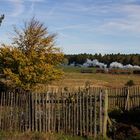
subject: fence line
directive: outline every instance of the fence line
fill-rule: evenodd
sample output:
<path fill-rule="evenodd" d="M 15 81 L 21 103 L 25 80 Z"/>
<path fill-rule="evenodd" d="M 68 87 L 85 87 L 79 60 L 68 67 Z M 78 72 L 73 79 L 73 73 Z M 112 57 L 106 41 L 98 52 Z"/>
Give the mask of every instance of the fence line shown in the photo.
<path fill-rule="evenodd" d="M 109 105 L 109 109 L 119 108 L 123 110 L 131 110 L 129 109 L 139 108 L 140 106 L 140 87 L 138 86 L 134 87 L 124 88 L 108 89 L 108 91 Z"/>
<path fill-rule="evenodd" d="M 43 93 L 36 93 L 14 92 L 2 92 L 0 95 L 0 130 L 7 131 L 18 131 L 23 132 L 27 131 L 46 132 L 56 132 L 75 135 L 86 136 L 91 136 L 96 137 L 98 134 L 103 135 L 103 128 L 105 127 L 104 112 L 104 96 L 103 91 L 102 93 L 99 88 L 97 89 L 80 89 L 76 91 L 71 92 L 62 90 L 56 91 L 54 90 L 49 92 Z"/>
<path fill-rule="evenodd" d="M 140 87 L 134 87 L 130 88 L 111 89 L 97 88 L 92 88 L 82 89 L 80 88 L 77 90 L 66 91 L 62 89 L 57 90 L 53 89 L 44 93 L 34 93 L 17 91 L 13 92 L 0 92 L 0 130 L 5 131 L 18 131 L 23 132 L 27 131 L 44 132 L 56 132 L 75 135 L 86 136 L 91 136 L 95 137 L 99 134 L 105 137 L 107 131 L 108 109 L 121 108 L 119 109 L 128 110 L 140 107 Z"/>

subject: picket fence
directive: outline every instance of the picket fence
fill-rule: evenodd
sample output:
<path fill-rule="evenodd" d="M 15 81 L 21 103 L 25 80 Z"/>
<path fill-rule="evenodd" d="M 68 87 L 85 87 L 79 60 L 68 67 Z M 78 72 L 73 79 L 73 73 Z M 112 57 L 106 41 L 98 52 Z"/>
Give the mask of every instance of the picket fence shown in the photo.
<path fill-rule="evenodd" d="M 91 136 L 95 137 L 98 135 L 106 136 L 107 126 L 107 117 L 108 99 L 106 91 L 102 91 L 98 88 L 83 89 L 79 89 L 71 92 L 62 90 L 63 89 L 49 91 L 45 93 L 33 93 L 17 91 L 13 92 L 4 92 L 0 93 L 0 131 L 15 131 L 24 132 L 28 131 L 43 132 L 56 132 L 74 135 L 85 136 Z"/>
<path fill-rule="evenodd" d="M 0 92 L 0 131 L 15 131 L 24 132 L 28 131 L 43 132 L 55 132 L 73 135 L 86 136 L 91 136 L 95 137 L 98 135 L 106 137 L 108 116 L 108 110 L 112 110 L 118 108 L 124 110 L 128 110 L 136 108 L 140 108 L 140 87 L 133 87 L 129 88 L 118 88 L 114 89 L 96 88 L 81 88 L 73 90 L 55 89 L 49 90 L 44 93 L 33 93 L 21 91 L 7 92 Z"/>
<path fill-rule="evenodd" d="M 111 89 L 107 89 L 108 93 L 108 99 L 109 97 L 108 101 L 109 99 L 108 104 L 108 108 L 111 110 L 115 109 L 128 110 L 138 108 L 140 108 L 140 86 L 136 86 L 132 87 L 128 87 L 120 88 Z"/>

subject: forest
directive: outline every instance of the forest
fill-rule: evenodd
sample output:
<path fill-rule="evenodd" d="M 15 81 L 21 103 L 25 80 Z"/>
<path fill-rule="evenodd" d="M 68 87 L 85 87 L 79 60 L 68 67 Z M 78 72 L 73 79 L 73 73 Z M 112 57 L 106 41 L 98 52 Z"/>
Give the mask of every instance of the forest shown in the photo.
<path fill-rule="evenodd" d="M 106 54 L 102 55 L 101 53 L 97 54 L 98 53 L 92 54 L 82 53 L 84 54 L 71 54 L 65 55 L 66 60 L 65 63 L 72 64 L 72 63 L 79 64 L 84 64 L 82 63 L 86 62 L 86 60 L 87 58 L 93 60 L 93 59 L 97 59 L 100 62 L 104 63 L 108 65 L 113 62 L 115 62 L 115 61 L 123 64 L 124 65 L 130 64 L 133 65 L 140 65 L 140 54 L 120 54 L 122 53 L 115 54 L 111 53 L 113 54 Z"/>

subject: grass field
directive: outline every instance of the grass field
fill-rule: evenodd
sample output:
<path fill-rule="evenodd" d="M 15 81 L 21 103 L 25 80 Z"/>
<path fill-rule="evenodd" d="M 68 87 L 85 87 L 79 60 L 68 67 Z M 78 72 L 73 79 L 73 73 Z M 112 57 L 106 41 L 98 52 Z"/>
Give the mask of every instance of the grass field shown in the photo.
<path fill-rule="evenodd" d="M 134 81 L 135 85 L 140 85 L 140 75 L 136 75 L 130 74 L 131 75 L 123 74 L 112 74 L 94 73 L 82 73 L 80 72 L 82 68 L 78 67 L 63 67 L 64 74 L 61 80 L 57 81 L 58 82 L 53 82 L 52 86 L 62 86 L 63 84 L 63 87 L 73 87 L 84 86 L 86 82 L 90 83 L 92 85 L 90 86 L 101 87 L 123 87 L 127 81 L 132 80 Z M 94 72 L 95 70 L 95 68 L 91 68 L 93 69 Z"/>
<path fill-rule="evenodd" d="M 96 140 L 92 138 L 94 137 L 85 137 L 75 136 L 67 135 L 56 133 L 47 133 L 31 132 L 20 133 L 16 132 L 0 132 L 0 140 Z M 105 140 L 110 140 L 108 139 L 104 139 L 100 137 L 96 139 Z"/>

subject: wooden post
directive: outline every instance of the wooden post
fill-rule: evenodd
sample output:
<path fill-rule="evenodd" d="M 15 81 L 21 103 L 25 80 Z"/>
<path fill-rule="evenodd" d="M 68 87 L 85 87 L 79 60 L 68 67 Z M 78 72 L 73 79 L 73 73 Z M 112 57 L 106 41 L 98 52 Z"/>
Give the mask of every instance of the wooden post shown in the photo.
<path fill-rule="evenodd" d="M 18 96 L 19 96 L 19 102 L 18 100 L 19 104 L 18 102 L 19 106 L 19 130 L 21 133 L 21 115 L 22 111 L 21 106 L 21 99 L 20 92 Z M 10 109 L 12 105 L 11 106 L 12 103 L 10 101 Z M 12 95 L 10 93 L 11 99 L 12 101 Z M 10 127 L 11 125 L 11 117 L 10 119 Z M 12 128 L 12 127 L 11 126 L 11 128 Z"/>
<path fill-rule="evenodd" d="M 100 113 L 99 115 L 100 121 L 100 134 L 102 134 L 102 127 L 103 129 L 102 124 L 102 92 L 101 90 L 99 97 L 99 102 L 100 106 L 99 104 Z"/>
<path fill-rule="evenodd" d="M 59 101 L 61 98 L 59 96 L 57 99 L 57 103 L 58 115 L 58 132 L 62 131 L 61 130 L 61 116 L 60 118 L 61 111 L 60 113 L 61 109 L 61 105 Z M 69 123 L 69 125 L 70 125 L 70 124 Z"/>
<path fill-rule="evenodd" d="M 45 94 L 43 93 L 41 97 L 42 97 L 42 129 L 44 133 L 45 131 Z"/>
<path fill-rule="evenodd" d="M 48 130 L 48 93 L 45 93 L 45 132 L 49 131 Z"/>
<path fill-rule="evenodd" d="M 68 132 L 70 135 L 71 127 L 71 97 L 69 92 L 68 100 L 69 98 L 68 103 Z"/>
<path fill-rule="evenodd" d="M 140 95 L 139 95 L 138 105 L 140 108 Z M 137 88 L 137 93 L 139 94 L 140 92 L 140 87 Z"/>
<path fill-rule="evenodd" d="M 73 120 L 74 126 L 74 133 L 72 134 L 76 135 L 76 95 L 75 93 L 74 100 L 74 122 Z"/>
<path fill-rule="evenodd" d="M 103 137 L 106 138 L 107 129 L 107 125 L 108 113 L 108 93 L 106 89 L 105 91 L 105 97 L 104 101 L 105 99 L 104 108 L 104 118 L 103 131 Z"/>
<path fill-rule="evenodd" d="M 33 131 L 35 131 L 35 98 L 33 97 L 35 97 L 33 93 L 31 93 L 31 122 L 32 120 L 31 129 Z"/>
<path fill-rule="evenodd" d="M 31 102 L 30 97 L 31 99 L 31 93 L 29 91 L 28 96 L 28 130 L 31 131 Z"/>
<path fill-rule="evenodd" d="M 137 86 L 136 89 L 136 95 L 137 103 L 137 107 L 139 107 L 139 91 Z"/>
<path fill-rule="evenodd" d="M 49 97 L 48 108 L 48 132 L 52 131 L 51 130 L 50 125 L 51 121 L 50 123 L 51 115 L 51 97 L 50 99 L 51 93 L 49 93 Z"/>
<path fill-rule="evenodd" d="M 51 100 L 50 113 L 50 130 L 52 133 L 53 129 L 53 100 L 54 96 L 53 98 L 53 92 L 54 92 L 52 88 L 51 95 L 51 99 L 49 100 Z"/>
<path fill-rule="evenodd" d="M 93 113 L 93 104 L 92 97 L 93 97 L 91 93 L 91 88 L 89 93 L 90 105 L 90 134 L 92 137 L 93 130 L 92 132 L 93 122 L 92 116 L 94 115 L 92 115 Z"/>
<path fill-rule="evenodd" d="M 35 113 L 35 129 L 36 133 L 38 130 L 38 117 L 37 114 L 38 116 L 37 112 L 38 114 L 37 110 L 38 112 L 37 103 L 38 97 L 36 92 L 35 94 L 35 111 L 34 109 Z"/>
<path fill-rule="evenodd" d="M 94 94 L 94 138 L 96 138 L 97 132 L 97 128 L 96 123 L 97 119 L 97 115 L 96 112 L 97 114 L 96 106 L 97 102 L 96 104 L 96 91 Z"/>
<path fill-rule="evenodd" d="M 81 105 L 81 109 L 82 113 L 80 114 L 83 116 L 80 116 L 82 120 L 82 128 L 81 126 L 82 130 L 82 134 L 86 133 L 85 132 L 85 117 L 84 108 L 85 96 L 84 98 L 85 92 L 83 92 L 81 96 L 82 100 Z"/>
<path fill-rule="evenodd" d="M 68 129 L 68 97 L 66 93 L 65 107 L 65 113 L 66 111 L 65 118 L 65 124 L 66 130 L 65 131 L 67 135 Z"/>
<path fill-rule="evenodd" d="M 4 104 L 3 105 L 4 111 L 3 124 L 3 130 L 6 131 L 5 127 L 6 117 L 6 103 L 5 105 L 6 98 L 6 92 L 4 92 Z"/>
<path fill-rule="evenodd" d="M 129 110 L 130 108 L 130 102 L 129 97 L 130 93 L 129 92 L 129 87 L 127 90 L 127 96 L 125 106 L 125 110 Z"/>
<path fill-rule="evenodd" d="M 19 93 L 15 92 L 15 105 L 16 115 L 16 119 L 15 117 L 16 121 L 16 126 L 15 124 L 16 128 L 16 131 L 18 131 L 18 104 L 17 106 L 18 100 L 18 94 Z"/>
<path fill-rule="evenodd" d="M 2 104 L 3 96 L 2 98 L 3 92 L 0 93 L 1 94 L 0 97 L 0 127 L 2 130 Z"/>
<path fill-rule="evenodd" d="M 82 105 L 82 92 L 80 92 L 80 117 L 79 115 L 80 123 L 80 136 L 82 136 L 82 116 L 81 118 L 82 114 L 82 107 L 81 109 Z"/>
<path fill-rule="evenodd" d="M 76 113 L 76 133 L 78 136 L 79 132 L 79 94 L 77 92 L 76 97 L 77 102 L 76 106 L 77 104 Z"/>
<path fill-rule="evenodd" d="M 39 132 L 42 132 L 42 125 L 41 121 L 42 117 L 42 110 L 41 109 L 42 105 L 41 98 L 41 94 L 39 92 L 38 97 L 38 105 L 37 103 L 38 107 L 38 118 L 39 128 Z"/>

